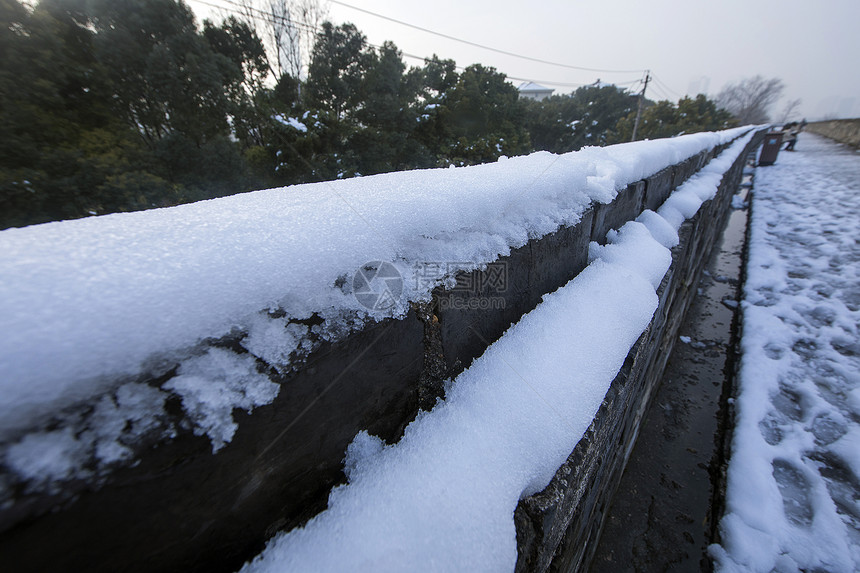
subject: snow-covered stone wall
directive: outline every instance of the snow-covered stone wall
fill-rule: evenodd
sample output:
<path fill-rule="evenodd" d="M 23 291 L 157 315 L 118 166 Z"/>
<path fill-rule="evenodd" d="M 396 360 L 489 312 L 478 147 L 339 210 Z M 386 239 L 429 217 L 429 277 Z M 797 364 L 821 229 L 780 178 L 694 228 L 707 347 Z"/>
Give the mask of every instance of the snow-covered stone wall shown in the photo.
<path fill-rule="evenodd" d="M 856 148 L 860 148 L 860 118 L 855 119 L 829 120 L 824 121 L 812 122 L 806 126 L 806 130 L 829 138 L 841 143 L 850 145 Z"/>
<path fill-rule="evenodd" d="M 760 145 L 764 135 L 762 130 L 752 138 L 722 178 L 715 197 L 703 204 L 694 217 L 686 220 L 678 230 L 679 242 L 672 250 L 672 264 L 658 289 L 659 305 L 649 326 L 631 350 L 624 365 L 613 382 L 589 429 L 545 490 L 521 501 L 516 512 L 518 551 L 517 571 L 570 571 L 582 571 L 596 549 L 604 515 L 607 510 L 637 436 L 640 422 L 661 379 L 685 315 L 696 293 L 696 285 L 729 214 L 733 197 L 740 183 L 747 154 Z"/>
<path fill-rule="evenodd" d="M 605 243 L 607 232 L 662 204 L 673 189 L 747 129 L 596 149 L 560 156 L 542 153 L 472 168 L 403 173 L 254 193 L 176 208 L 51 224 L 0 232 L 0 324 L 7 335 L 0 346 L 0 561 L 35 570 L 235 570 L 276 530 L 295 527 L 323 508 L 330 488 L 343 480 L 344 451 L 361 430 L 395 442 L 420 408 L 430 409 L 447 385 L 513 323 L 586 267 L 590 243 Z M 583 498 L 552 494 L 564 511 L 537 497 L 525 499 L 517 513 L 521 564 L 550 563 L 567 531 L 585 527 L 590 535 L 620 462 L 597 463 L 603 454 L 586 464 L 572 459 L 561 469 L 580 478 L 557 478 L 582 493 L 587 482 L 599 486 Z M 648 392 L 630 394 L 615 402 L 617 380 L 591 429 L 573 455 L 587 457 L 612 446 L 618 429 L 630 440 Z M 698 272 L 683 243 L 661 291 L 656 325 L 679 312 L 673 302 Z M 653 324 L 633 352 L 619 379 L 641 370 L 653 379 L 669 352 Z M 689 242 L 708 248 L 722 204 L 698 222 Z"/>

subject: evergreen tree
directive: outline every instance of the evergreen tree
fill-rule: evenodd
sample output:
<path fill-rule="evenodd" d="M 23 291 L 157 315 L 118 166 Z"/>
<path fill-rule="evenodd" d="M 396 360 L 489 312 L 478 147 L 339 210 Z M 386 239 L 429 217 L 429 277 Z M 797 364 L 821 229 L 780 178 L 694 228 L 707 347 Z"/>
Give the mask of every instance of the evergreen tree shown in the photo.
<path fill-rule="evenodd" d="M 685 97 L 680 100 L 677 105 L 679 118 L 678 123 L 679 133 L 694 133 L 698 132 L 723 130 L 734 126 L 736 122 L 730 112 L 719 107 L 717 103 L 703 94 L 698 94 L 695 98 Z"/>
<path fill-rule="evenodd" d="M 228 112 L 231 119 L 233 133 L 246 147 L 261 144 L 261 123 L 265 120 L 258 113 L 254 100 L 255 95 L 264 90 L 264 82 L 270 71 L 263 45 L 253 28 L 231 16 L 219 26 L 215 26 L 211 21 L 204 21 L 203 35 L 212 50 L 220 57 L 217 61 L 228 100 Z"/>
<path fill-rule="evenodd" d="M 636 138 L 653 139 L 678 136 L 683 134 L 726 129 L 734 124 L 731 114 L 725 110 L 717 107 L 716 103 L 700 93 L 696 98 L 683 97 L 677 104 L 664 100 L 655 103 L 646 101 Z M 636 113 L 632 111 L 628 116 L 619 121 L 617 127 L 617 136 L 620 141 L 629 141 L 631 136 Z"/>
<path fill-rule="evenodd" d="M 248 150 L 254 154 L 248 160 L 255 166 L 268 174 L 269 186 L 277 186 L 316 181 L 326 178 L 327 173 L 320 173 L 315 156 L 322 151 L 322 142 L 320 132 L 323 126 L 316 113 L 306 110 L 300 96 L 301 82 L 287 73 L 283 73 L 273 90 L 258 91 L 257 107 L 261 114 L 265 114 L 268 120 L 263 135 L 264 144 L 263 148 Z"/>
<path fill-rule="evenodd" d="M 427 154 L 428 166 L 448 164 L 448 152 L 452 146 L 454 138 L 450 125 L 446 122 L 449 112 L 444 105 L 446 97 L 459 81 L 459 76 L 456 71 L 456 63 L 452 60 L 441 60 L 434 54 L 431 58 L 426 59 L 423 67 L 411 69 L 407 75 L 407 82 L 417 95 L 415 103 L 416 119 L 415 138 Z"/>
<path fill-rule="evenodd" d="M 361 97 L 362 80 L 371 59 L 364 36 L 351 24 L 335 26 L 326 21 L 318 35 L 309 67 L 309 73 L 304 92 L 305 104 L 319 125 L 317 147 L 310 161 L 314 167 L 315 175 L 322 179 L 351 176 L 358 172 L 354 150 L 347 146 L 357 127 L 356 113 L 362 104 Z"/>
<path fill-rule="evenodd" d="M 581 123 L 584 111 L 577 100 L 572 95 L 555 95 L 541 101 L 531 100 L 525 100 L 526 108 L 526 126 L 531 136 L 534 149 L 549 151 L 555 153 L 564 153 L 580 148 L 583 140 L 582 132 L 577 130 L 577 125 Z"/>
<path fill-rule="evenodd" d="M 259 39 L 245 26 L 229 19 L 220 29 L 209 25 L 206 34 L 198 33 L 192 11 L 179 0 L 91 0 L 88 4 L 90 23 L 95 32 L 95 43 L 100 62 L 107 71 L 115 107 L 128 126 L 137 132 L 151 152 L 158 169 L 157 175 L 190 190 L 189 199 L 214 197 L 245 190 L 244 164 L 238 148 L 230 139 L 234 132 L 230 122 L 236 119 L 238 135 L 247 136 L 248 122 L 246 85 L 266 72 Z"/>
<path fill-rule="evenodd" d="M 31 10 L 12 0 L 1 0 L 0 10 L 7 25 L 0 29 L 0 50 L 5 55 L 0 61 L 0 214 L 2 227 L 17 226 L 86 215 L 90 212 L 102 212 L 111 201 L 106 198 L 102 186 L 104 180 L 130 168 L 129 158 L 138 158 L 138 144 L 131 140 L 123 125 L 115 121 L 111 111 L 112 104 L 104 67 L 97 59 L 92 32 L 88 27 L 82 3 L 58 0 L 45 0 Z"/>
<path fill-rule="evenodd" d="M 496 70 L 475 64 L 458 74 L 455 62 L 432 57 L 421 67 L 407 70 L 397 47 L 387 41 L 380 49 L 371 49 L 355 26 L 324 24 L 313 50 L 307 82 L 283 73 L 273 88 L 265 84 L 270 69 L 261 42 L 252 26 L 231 17 L 219 24 L 206 21 L 199 31 L 189 8 L 180 0 L 42 0 L 32 9 L 15 0 L 0 0 L 0 14 L 6 25 L 0 29 L 0 201 L 0 226 L 22 225 L 70 217 L 164 206 L 256 188 L 422 167 L 477 164 L 538 149 L 561 152 L 628 139 L 638 98 L 614 86 L 589 86 L 539 102 L 519 100 L 517 90 Z M 677 102 L 648 102 L 640 129 L 644 137 L 660 137 L 728 127 L 730 116 L 702 95 Z"/>
<path fill-rule="evenodd" d="M 518 98 L 518 92 L 514 86 L 505 81 L 505 76 L 494 69 L 475 64 L 465 69 L 452 89 L 446 92 L 436 116 L 436 121 L 443 122 L 438 131 L 443 135 L 437 154 L 453 164 L 466 165 L 495 161 L 502 155 L 517 155 L 526 153 L 531 149 L 529 135 L 524 126 L 524 105 Z"/>
<path fill-rule="evenodd" d="M 387 41 L 378 51 L 371 53 L 361 87 L 362 103 L 355 115 L 360 127 L 350 139 L 349 146 L 356 150 L 359 173 L 366 174 L 430 166 L 432 161 L 424 146 L 414 137 L 418 118 L 418 91 L 410 76 L 405 75 L 405 66 L 395 45 Z"/>
<path fill-rule="evenodd" d="M 137 126 L 146 143 L 154 147 L 160 141 L 178 132 L 200 145 L 210 138 L 227 133 L 227 104 L 222 89 L 220 69 L 205 41 L 198 35 L 191 10 L 184 4 L 170 0 L 93 0 L 90 5 L 90 21 L 96 32 L 96 43 L 100 59 L 109 75 L 117 108 L 129 125 Z"/>
<path fill-rule="evenodd" d="M 527 125 L 536 149 L 560 153 L 572 151 L 591 145 L 601 146 L 619 140 L 615 128 L 619 120 L 636 108 L 637 97 L 614 85 L 592 85 L 579 88 L 569 95 L 553 96 L 542 101 L 529 101 L 527 108 Z"/>
<path fill-rule="evenodd" d="M 615 128 L 618 121 L 636 108 L 638 101 L 636 96 L 614 85 L 594 85 L 579 88 L 572 94 L 582 110 L 581 122 L 575 125 L 575 133 L 577 141 L 577 148 L 591 145 L 602 146 L 619 141 Z"/>
<path fill-rule="evenodd" d="M 252 97 L 268 70 L 254 31 L 230 19 L 220 27 L 209 25 L 201 35 L 187 6 L 174 0 L 43 0 L 31 9 L 13 0 L 0 0 L 0 12 L 7 23 L 0 31 L 0 43 L 4 56 L 0 63 L 0 203 L 3 226 L 28 224 L 95 213 L 150 208 L 246 190 L 245 165 L 234 137 L 248 147 L 260 133 Z"/>
<path fill-rule="evenodd" d="M 366 45 L 366 39 L 352 23 L 334 27 L 330 22 L 325 22 L 314 46 L 305 90 L 308 106 L 325 113 L 338 121 L 346 121 L 352 117 L 360 102 L 361 84 L 371 57 Z"/>

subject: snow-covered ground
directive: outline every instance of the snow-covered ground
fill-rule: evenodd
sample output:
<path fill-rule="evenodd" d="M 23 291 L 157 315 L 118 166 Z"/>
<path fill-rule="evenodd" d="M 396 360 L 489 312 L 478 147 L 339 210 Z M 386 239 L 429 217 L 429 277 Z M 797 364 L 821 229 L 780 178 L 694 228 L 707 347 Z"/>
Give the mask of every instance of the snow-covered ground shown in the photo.
<path fill-rule="evenodd" d="M 451 282 L 456 271 L 480 268 L 532 239 L 576 223 L 593 202 L 608 203 L 628 184 L 741 135 L 745 128 L 555 154 L 543 152 L 467 168 L 414 171 L 255 192 L 170 208 L 60 222 L 0 231 L 0 455 L 5 473 L 0 475 L 0 504 L 23 482 L 29 491 L 48 491 L 63 480 L 97 478 L 116 465 L 134 462 L 134 446 L 146 435 L 168 439 L 177 429 L 166 419 L 165 402 L 172 396 L 181 399 L 187 425 L 210 439 L 214 452 L 227 445 L 238 428 L 231 414 L 236 407 L 248 411 L 272 401 L 281 390 L 264 372 L 268 368 L 285 371 L 321 340 L 333 340 L 373 320 L 404 315 L 412 302 L 429 300 L 433 287 Z M 369 308 L 354 289 L 357 277 L 369 262 L 395 270 L 402 278 L 400 296 L 382 308 Z M 248 352 L 237 352 L 210 343 L 229 335 Z M 176 374 L 158 388 L 146 382 L 176 370 Z M 310 328 L 300 321 L 314 316 L 323 322 Z M 460 263 L 431 266 L 447 260 Z"/>
<path fill-rule="evenodd" d="M 362 431 L 348 448 L 345 464 L 348 483 L 332 491 L 327 509 L 302 527 L 276 536 L 244 572 L 327 571 L 513 571 L 518 556 L 513 515 L 519 500 L 543 489 L 586 431 L 633 344 L 649 324 L 658 302 L 656 291 L 672 261 L 670 248 L 678 243 L 678 227 L 715 194 L 723 175 L 743 151 L 753 132 L 743 137 L 673 193 L 657 213 L 648 211 L 609 235 L 607 246 L 591 245 L 589 266 L 568 284 L 545 296 L 542 303 L 518 322 L 448 386 L 445 399 L 410 423 L 401 441 L 390 446 Z"/>
<path fill-rule="evenodd" d="M 744 295 L 739 388 L 736 400 L 736 422 L 729 465 L 726 513 L 721 521 L 722 545 L 711 548 L 719 572 L 795 573 L 800 571 L 838 573 L 860 571 L 860 327 L 860 154 L 805 132 L 799 139 L 796 153 L 781 152 L 775 165 L 756 169 L 752 212 L 749 257 Z"/>

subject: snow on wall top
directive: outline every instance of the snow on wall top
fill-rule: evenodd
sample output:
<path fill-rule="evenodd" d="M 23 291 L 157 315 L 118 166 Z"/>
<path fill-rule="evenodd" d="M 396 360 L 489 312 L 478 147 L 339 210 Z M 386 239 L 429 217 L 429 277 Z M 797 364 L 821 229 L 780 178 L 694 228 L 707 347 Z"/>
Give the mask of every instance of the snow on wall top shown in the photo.
<path fill-rule="evenodd" d="M 754 133 L 747 134 L 675 191 L 656 213 L 648 211 L 607 236 L 607 245 L 590 244 L 589 267 L 561 288 L 544 296 L 541 304 L 520 319 L 449 385 L 445 399 L 410 423 L 399 442 L 390 445 L 362 430 L 348 447 L 344 468 L 348 483 L 332 489 L 326 509 L 298 528 L 276 534 L 241 573 L 275 573 L 299 571 L 514 571 L 517 561 L 516 529 L 513 517 L 519 500 L 544 489 L 586 431 L 635 341 L 647 327 L 658 304 L 657 290 L 672 261 L 670 248 L 679 243 L 678 230 L 686 218 L 693 217 L 704 202 L 715 197 L 724 175 L 747 146 Z"/>
<path fill-rule="evenodd" d="M 0 441 L 70 403 L 91 399 L 165 363 L 175 363 L 203 340 L 252 330 L 262 311 L 278 309 L 289 319 L 303 319 L 315 314 L 329 322 L 403 315 L 411 301 L 429 298 L 432 285 L 414 280 L 416 265 L 430 261 L 459 261 L 463 270 L 476 268 L 562 225 L 574 225 L 593 200 L 608 204 L 624 186 L 707 149 L 729 141 L 745 131 L 740 129 L 584 150 L 559 156 L 544 152 L 473 167 L 401 172 L 356 179 L 265 190 L 175 207 L 45 224 L 0 232 L 0 417 Z M 403 276 L 403 294 L 395 305 L 381 311 L 368 310 L 351 294 L 352 275 L 368 261 L 391 262 Z"/>

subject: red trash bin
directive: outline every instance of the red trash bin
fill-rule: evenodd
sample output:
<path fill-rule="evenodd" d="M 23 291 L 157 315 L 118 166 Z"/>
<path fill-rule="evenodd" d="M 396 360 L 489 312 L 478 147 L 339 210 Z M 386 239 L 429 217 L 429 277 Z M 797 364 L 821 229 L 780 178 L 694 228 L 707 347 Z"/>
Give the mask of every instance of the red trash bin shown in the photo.
<path fill-rule="evenodd" d="M 767 133 L 764 139 L 759 157 L 758 165 L 763 166 L 772 165 L 776 161 L 784 133 L 780 131 L 773 131 Z"/>

